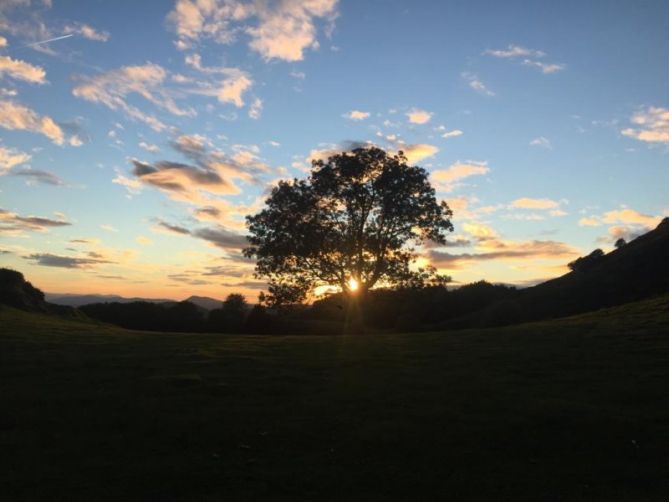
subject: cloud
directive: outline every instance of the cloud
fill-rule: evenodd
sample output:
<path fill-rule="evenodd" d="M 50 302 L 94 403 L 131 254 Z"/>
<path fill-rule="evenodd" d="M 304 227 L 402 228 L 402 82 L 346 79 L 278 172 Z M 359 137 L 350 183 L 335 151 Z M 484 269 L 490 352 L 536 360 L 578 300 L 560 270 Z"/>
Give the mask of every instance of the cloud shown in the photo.
<path fill-rule="evenodd" d="M 196 113 L 190 108 L 183 109 L 178 107 L 172 95 L 163 85 L 168 74 L 166 70 L 157 64 L 147 63 L 143 65 L 126 66 L 90 77 L 79 77 L 80 83 L 72 91 L 74 96 L 95 103 L 101 104 L 113 110 L 119 110 L 125 113 L 128 117 L 145 123 L 155 130 L 160 131 L 165 129 L 166 125 L 154 116 L 146 113 L 125 101 L 129 95 L 138 95 L 160 108 L 165 110 L 177 116 L 192 116 Z"/>
<path fill-rule="evenodd" d="M 137 179 L 133 179 L 129 178 L 122 174 L 117 172 L 117 176 L 112 179 L 112 183 L 118 184 L 125 187 L 129 193 L 134 194 L 141 192 L 142 185 L 141 181 Z"/>
<path fill-rule="evenodd" d="M 237 283 L 227 282 L 221 283 L 221 286 L 233 288 L 260 289 L 258 290 L 267 289 L 267 283 L 263 281 L 253 280 L 246 280 L 248 281 L 235 282 Z"/>
<path fill-rule="evenodd" d="M 659 224 L 662 220 L 662 216 L 654 216 L 642 213 L 630 208 L 621 208 L 623 209 L 609 211 L 600 216 L 593 216 L 581 218 L 578 225 L 585 226 L 599 226 L 605 224 L 624 224 L 639 225 L 648 229 L 653 228 Z"/>
<path fill-rule="evenodd" d="M 88 268 L 95 265 L 111 263 L 113 262 L 107 260 L 98 258 L 74 257 L 57 255 L 49 253 L 37 253 L 24 257 L 25 259 L 34 261 L 37 265 L 53 267 L 68 268 Z"/>
<path fill-rule="evenodd" d="M 621 131 L 622 135 L 642 141 L 652 143 L 669 143 L 669 109 L 660 107 L 655 107 L 651 106 L 644 110 L 639 111 L 632 116 L 631 121 L 636 127 L 631 128 L 627 128 Z"/>
<path fill-rule="evenodd" d="M 159 152 L 160 150 L 159 146 L 154 144 L 150 144 L 143 141 L 141 142 L 140 142 L 138 146 L 146 151 L 153 153 Z"/>
<path fill-rule="evenodd" d="M 0 127 L 10 130 L 25 130 L 41 134 L 47 137 L 54 143 L 60 145 L 64 144 L 64 133 L 60 126 L 51 118 L 47 116 L 41 116 L 33 110 L 22 105 L 12 101 L 0 100 Z"/>
<path fill-rule="evenodd" d="M 463 131 L 459 130 L 460 129 L 456 129 L 451 131 L 446 131 L 443 135 L 442 133 L 442 138 L 447 139 L 454 137 L 458 137 L 464 134 Z"/>
<path fill-rule="evenodd" d="M 113 226 L 108 224 L 101 224 L 100 223 L 99 228 L 108 232 L 117 233 L 119 230 Z"/>
<path fill-rule="evenodd" d="M 492 238 L 480 242 L 477 248 L 482 252 L 472 253 L 454 254 L 437 250 L 430 250 L 428 255 L 432 263 L 437 267 L 450 268 L 459 268 L 473 262 L 490 261 L 507 261 L 532 259 L 533 260 L 566 260 L 579 255 L 579 251 L 564 243 L 550 240 L 544 241 L 540 240 L 516 241 Z"/>
<path fill-rule="evenodd" d="M 337 0 L 284 0 L 280 2 L 268 2 L 261 0 L 246 2 L 235 0 L 178 0 L 173 11 L 168 14 L 168 21 L 173 27 L 178 37 L 176 44 L 178 49 L 186 49 L 202 39 L 210 39 L 219 44 L 232 44 L 241 33 L 249 37 L 249 47 L 266 60 L 278 59 L 286 61 L 299 61 L 303 59 L 305 50 L 318 48 L 316 21 L 322 20 L 328 23 L 326 30 L 331 28 L 337 16 Z"/>
<path fill-rule="evenodd" d="M 545 74 L 551 74 L 566 69 L 566 64 L 548 63 L 526 59 L 521 63 L 526 66 L 532 66 L 538 68 Z"/>
<path fill-rule="evenodd" d="M 436 170 L 431 173 L 431 178 L 437 190 L 443 192 L 449 192 L 456 188 L 458 182 L 463 179 L 474 176 L 487 174 L 490 170 L 486 162 L 481 162 L 470 161 L 466 162 L 457 162 L 453 164 L 446 169 Z"/>
<path fill-rule="evenodd" d="M 205 81 L 201 78 L 193 79 L 184 78 L 185 84 L 193 81 L 195 86 L 184 90 L 184 92 L 214 97 L 221 103 L 234 105 L 239 108 L 244 106 L 243 95 L 253 87 L 253 81 L 248 73 L 240 69 L 232 67 L 203 66 L 200 54 L 195 53 L 185 57 L 186 64 L 202 74 L 209 76 Z M 259 118 L 262 107 L 262 99 L 255 98 L 248 115 L 254 118 Z M 216 76 L 223 74 L 224 78 L 220 79 Z"/>
<path fill-rule="evenodd" d="M 579 226 L 599 226 L 602 224 L 600 219 L 596 217 L 582 217 L 578 222 Z"/>
<path fill-rule="evenodd" d="M 545 74 L 549 74 L 564 70 L 566 66 L 565 64 L 551 63 L 547 63 L 537 60 L 546 56 L 545 52 L 539 50 L 531 49 L 516 45 L 509 45 L 507 49 L 485 50 L 483 54 L 506 59 L 523 58 L 522 65 L 535 67 L 539 69 Z"/>
<path fill-rule="evenodd" d="M 173 234 L 185 236 L 188 235 L 205 241 L 219 248 L 227 250 L 239 250 L 248 246 L 248 242 L 245 236 L 231 231 L 220 225 L 209 227 L 200 228 L 193 230 L 188 229 L 182 226 L 170 224 L 161 220 L 157 221 L 157 229 Z"/>
<path fill-rule="evenodd" d="M 511 202 L 511 207 L 515 208 L 526 209 L 555 209 L 559 207 L 559 202 L 550 199 L 544 198 L 540 199 L 523 197 L 515 200 Z"/>
<path fill-rule="evenodd" d="M 180 235 L 190 235 L 190 230 L 180 226 L 167 223 L 163 221 L 157 221 L 157 229 L 160 230 L 165 231 L 169 233 Z"/>
<path fill-rule="evenodd" d="M 489 226 L 484 224 L 473 222 L 469 222 L 462 225 L 463 230 L 470 235 L 480 241 L 486 240 L 493 239 L 497 238 L 497 233 Z"/>
<path fill-rule="evenodd" d="M 409 163 L 412 164 L 420 161 L 424 159 L 432 156 L 439 152 L 439 148 L 433 145 L 427 144 L 413 144 L 409 145 L 403 145 L 401 148 Z"/>
<path fill-rule="evenodd" d="M 208 192 L 223 194 L 238 193 L 236 187 L 222 178 L 219 173 L 212 169 L 204 169 L 197 166 L 168 161 L 160 161 L 154 164 L 150 164 L 134 159 L 132 161 L 134 166 L 133 173 L 142 183 L 151 185 L 164 190 L 175 192 L 187 192 L 193 188 L 206 188 Z"/>
<path fill-rule="evenodd" d="M 410 123 L 417 124 L 424 124 L 428 123 L 431 119 L 433 113 L 420 109 L 415 108 L 406 113 L 406 115 Z"/>
<path fill-rule="evenodd" d="M 55 186 L 64 186 L 65 182 L 55 174 L 45 171 L 28 168 L 13 168 L 8 175 L 13 176 L 23 177 L 27 179 L 29 183 L 37 183 Z"/>
<path fill-rule="evenodd" d="M 194 210 L 194 214 L 195 218 L 201 221 L 206 220 L 211 220 L 216 221 L 221 217 L 222 211 L 218 208 L 210 206 L 198 208 Z"/>
<path fill-rule="evenodd" d="M 545 56 L 544 52 L 538 50 L 526 48 L 521 46 L 511 44 L 505 49 L 498 49 L 494 50 L 490 49 L 486 50 L 483 54 L 493 56 L 499 58 L 531 57 L 540 58 Z"/>
<path fill-rule="evenodd" d="M 248 114 L 250 118 L 256 120 L 260 118 L 263 107 L 263 101 L 259 98 L 255 98 L 252 103 L 249 110 Z"/>
<path fill-rule="evenodd" d="M 46 74 L 43 68 L 31 64 L 21 60 L 17 60 L 7 56 L 0 56 L 0 78 L 6 75 L 14 79 L 31 83 L 44 84 L 47 82 L 45 78 Z"/>
<path fill-rule="evenodd" d="M 86 39 L 94 41 L 105 42 L 110 39 L 110 34 L 105 31 L 101 31 L 97 30 L 89 25 L 81 23 L 73 23 L 73 24 L 66 26 L 64 30 L 65 34 L 76 34 L 81 36 Z"/>
<path fill-rule="evenodd" d="M 593 215 L 582 218 L 578 222 L 580 226 L 601 226 L 606 224 L 610 225 L 607 236 L 598 238 L 598 241 L 604 243 L 614 243 L 618 238 L 623 238 L 628 241 L 632 240 L 656 227 L 662 220 L 662 216 L 654 216 L 640 212 L 630 208 L 624 208 L 608 211 L 600 215 Z"/>
<path fill-rule="evenodd" d="M 212 196 L 237 194 L 241 191 L 234 181 L 238 179 L 248 183 L 259 183 L 258 175 L 267 168 L 257 160 L 255 153 L 248 149 L 243 149 L 237 144 L 237 153 L 231 157 L 219 150 L 209 147 L 210 143 L 207 138 L 197 135 L 180 135 L 170 142 L 171 147 L 186 157 L 190 163 L 163 160 L 153 163 L 132 159 L 133 168 L 132 173 L 141 183 L 153 186 L 169 193 L 174 200 L 192 203 L 203 206 L 222 206 L 226 203 L 217 198 L 214 202 Z"/>
<path fill-rule="evenodd" d="M 140 245 L 143 246 L 149 246 L 153 244 L 152 240 L 144 236 L 139 235 L 141 236 L 136 237 L 135 241 Z"/>
<path fill-rule="evenodd" d="M 244 106 L 243 94 L 251 88 L 253 81 L 244 73 L 240 71 L 237 75 L 228 78 L 221 81 L 214 85 L 206 83 L 200 82 L 199 87 L 195 89 L 191 90 L 192 93 L 215 97 L 219 102 L 233 104 L 239 108 Z"/>
<path fill-rule="evenodd" d="M 536 146 L 547 149 L 552 149 L 552 145 L 550 141 L 546 138 L 542 136 L 539 136 L 539 137 L 532 139 L 529 143 L 530 146 Z"/>
<path fill-rule="evenodd" d="M 371 113 L 358 110 L 353 110 L 348 112 L 343 115 L 346 118 L 350 120 L 357 121 L 361 121 L 368 118 L 370 114 Z"/>
<path fill-rule="evenodd" d="M 72 225 L 63 216 L 57 219 L 35 216 L 21 216 L 18 214 L 4 209 L 0 209 L 0 233 L 19 233 L 25 231 L 37 231 L 42 232 L 46 231 L 50 228 L 55 228 Z"/>
<path fill-rule="evenodd" d="M 0 176 L 6 173 L 13 167 L 24 163 L 30 160 L 31 155 L 12 148 L 6 148 L 0 145 Z"/>
<path fill-rule="evenodd" d="M 483 95 L 490 96 L 490 97 L 495 96 L 495 92 L 494 92 L 487 88 L 485 84 L 479 79 L 477 75 L 467 72 L 463 72 L 461 75 L 463 79 L 467 82 L 468 86 L 477 92 Z"/>
<path fill-rule="evenodd" d="M 192 232 L 192 235 L 209 242 L 223 249 L 242 249 L 248 246 L 248 242 L 245 236 L 232 232 L 220 226 L 215 227 L 199 229 Z"/>

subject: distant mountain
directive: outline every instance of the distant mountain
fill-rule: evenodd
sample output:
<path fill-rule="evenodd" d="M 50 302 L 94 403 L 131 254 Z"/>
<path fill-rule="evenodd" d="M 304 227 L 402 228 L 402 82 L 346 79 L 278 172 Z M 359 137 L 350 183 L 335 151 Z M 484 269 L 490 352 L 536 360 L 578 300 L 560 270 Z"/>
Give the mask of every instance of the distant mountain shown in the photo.
<path fill-rule="evenodd" d="M 193 295 L 188 298 L 184 301 L 190 302 L 206 310 L 212 310 L 221 308 L 223 301 L 209 297 L 197 296 Z"/>
<path fill-rule="evenodd" d="M 656 228 L 607 254 L 594 253 L 578 261 L 581 265 L 571 272 L 533 287 L 523 289 L 479 311 L 448 323 L 449 327 L 470 327 L 509 324 L 567 316 L 614 306 L 655 296 L 669 292 L 669 218 L 665 218 Z"/>
<path fill-rule="evenodd" d="M 151 299 L 132 297 L 134 298 L 128 298 L 116 295 L 105 295 L 91 294 L 87 295 L 69 294 L 56 294 L 46 293 L 46 300 L 51 303 L 59 305 L 78 307 L 89 304 L 98 303 L 111 303 L 115 302 L 120 303 L 141 302 L 160 303 L 175 303 L 175 300 L 165 299 Z"/>

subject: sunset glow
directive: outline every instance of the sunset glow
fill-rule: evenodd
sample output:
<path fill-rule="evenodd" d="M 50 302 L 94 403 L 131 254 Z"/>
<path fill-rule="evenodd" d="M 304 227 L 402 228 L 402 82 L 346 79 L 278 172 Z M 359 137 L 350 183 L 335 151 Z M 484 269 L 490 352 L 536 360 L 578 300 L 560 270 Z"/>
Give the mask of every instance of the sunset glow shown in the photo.
<path fill-rule="evenodd" d="M 392 152 L 403 150 L 410 162 L 426 168 L 439 199 L 448 201 L 455 230 L 444 247 L 423 243 L 418 266 L 433 265 L 459 284 L 480 280 L 526 285 L 564 273 L 568 262 L 599 247 L 609 251 L 618 237 L 630 239 L 656 226 L 669 212 L 669 64 L 668 2 L 622 2 L 614 9 L 602 9 L 600 4 L 471 2 L 465 10 L 453 2 L 364 2 L 329 0 L 268 2 L 252 0 L 98 2 L 90 9 L 77 2 L 30 0 L 0 3 L 0 266 L 18 269 L 44 291 L 54 293 L 95 293 L 182 299 L 194 294 L 219 298 L 236 291 L 254 301 L 267 284 L 253 274 L 254 262 L 244 257 L 246 216 L 257 212 L 278 180 L 307 177 L 311 161 L 360 144 L 373 144 Z"/>

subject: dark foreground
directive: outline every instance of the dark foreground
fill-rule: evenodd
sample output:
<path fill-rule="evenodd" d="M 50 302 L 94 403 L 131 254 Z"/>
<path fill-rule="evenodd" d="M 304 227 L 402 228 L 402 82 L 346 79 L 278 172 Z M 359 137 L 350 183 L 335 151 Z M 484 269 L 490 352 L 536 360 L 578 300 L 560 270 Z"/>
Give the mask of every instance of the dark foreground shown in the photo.
<path fill-rule="evenodd" d="M 434 334 L 332 337 L 276 337 L 140 333 L 4 309 L 0 313 L 0 497 L 5 501 L 177 500 L 192 501 L 295 500 L 667 501 L 669 494 L 669 296 L 656 300 L 564 320 L 502 329 Z"/>

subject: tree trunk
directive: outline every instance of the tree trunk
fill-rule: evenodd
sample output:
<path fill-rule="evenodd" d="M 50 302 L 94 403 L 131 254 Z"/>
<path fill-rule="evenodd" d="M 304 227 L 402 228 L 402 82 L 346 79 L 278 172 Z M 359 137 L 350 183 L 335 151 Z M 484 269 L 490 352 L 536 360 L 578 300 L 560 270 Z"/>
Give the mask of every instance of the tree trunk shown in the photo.
<path fill-rule="evenodd" d="M 364 291 L 360 290 L 360 291 L 346 295 L 346 312 L 344 332 L 346 334 L 355 335 L 364 334 L 366 333 L 366 329 L 364 317 L 364 300 L 366 296 Z"/>

